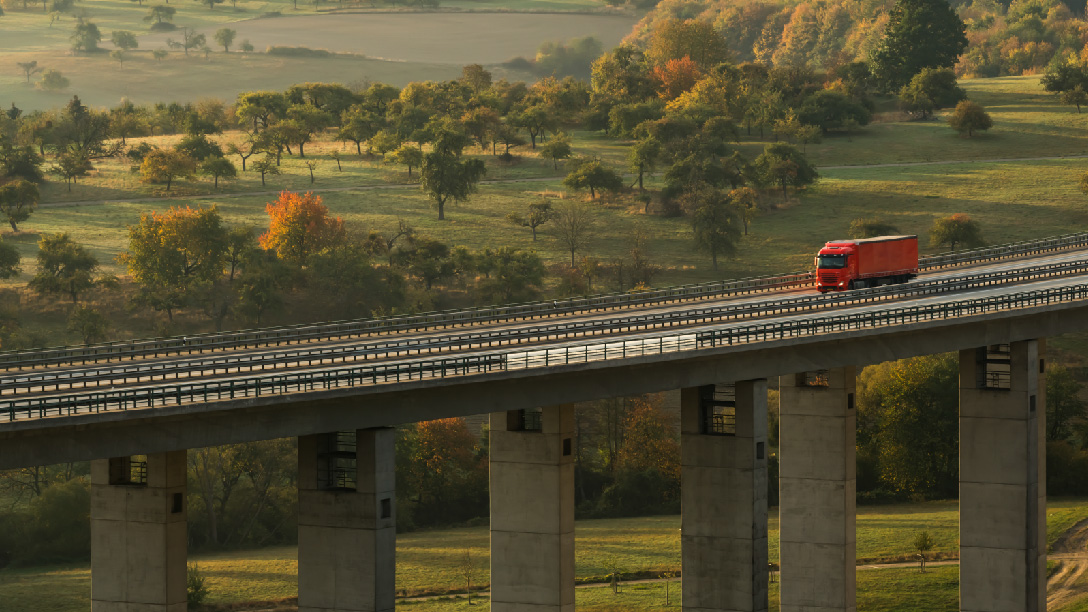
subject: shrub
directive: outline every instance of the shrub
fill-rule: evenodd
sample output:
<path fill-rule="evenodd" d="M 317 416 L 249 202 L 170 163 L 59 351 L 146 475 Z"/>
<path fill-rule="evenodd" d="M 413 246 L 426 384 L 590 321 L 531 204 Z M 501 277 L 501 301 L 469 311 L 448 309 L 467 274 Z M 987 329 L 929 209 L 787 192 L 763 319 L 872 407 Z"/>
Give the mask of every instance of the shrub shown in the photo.
<path fill-rule="evenodd" d="M 206 578 L 200 571 L 196 564 L 189 564 L 187 567 L 187 609 L 192 610 L 196 610 L 202 608 L 205 600 L 209 594 L 209 590 L 206 584 Z"/>
<path fill-rule="evenodd" d="M 38 88 L 49 91 L 57 91 L 65 89 L 69 86 L 70 82 L 60 71 L 50 69 L 44 72 L 42 77 L 38 84 Z"/>
<path fill-rule="evenodd" d="M 265 50 L 268 55 L 284 57 L 324 58 L 330 57 L 332 54 L 330 51 L 321 49 L 311 49 L 307 47 L 270 46 Z"/>

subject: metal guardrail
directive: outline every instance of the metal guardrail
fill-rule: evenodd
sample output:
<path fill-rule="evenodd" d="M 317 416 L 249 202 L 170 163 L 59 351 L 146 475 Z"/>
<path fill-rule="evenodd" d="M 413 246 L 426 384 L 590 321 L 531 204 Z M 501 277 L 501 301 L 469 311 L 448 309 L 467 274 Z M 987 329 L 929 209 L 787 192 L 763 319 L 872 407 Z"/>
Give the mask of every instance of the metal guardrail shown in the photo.
<path fill-rule="evenodd" d="M 190 359 L 180 363 L 149 362 L 56 371 L 38 370 L 25 373 L 0 376 L 0 392 L 61 390 L 62 386 L 88 388 L 136 379 L 136 383 L 200 375 L 238 374 L 273 369 L 281 365 L 304 367 L 353 363 L 375 359 L 438 353 L 445 351 L 507 346 L 535 341 L 559 341 L 611 333 L 627 333 L 751 318 L 788 313 L 797 313 L 927 295 L 931 295 L 1088 272 L 1088 259 L 1003 271 L 989 272 L 846 292 L 792 297 L 749 304 L 727 304 L 674 312 L 633 315 L 600 320 L 545 324 L 511 330 L 469 332 L 433 338 L 410 338 L 373 342 L 344 347 L 295 349 L 255 355 L 224 355 Z"/>
<path fill-rule="evenodd" d="M 560 316 L 577 312 L 590 312 L 759 292 L 790 287 L 806 287 L 814 284 L 815 279 L 811 271 L 787 275 L 684 285 L 634 293 L 601 295 L 579 298 L 436 312 L 380 319 L 365 319 L 176 337 L 156 338 L 86 346 L 56 347 L 30 351 L 0 351 L 0 370 L 62 364 L 94 363 L 128 358 L 204 352 L 225 349 L 290 344 L 320 340 L 331 340 L 403 331 L 448 328 L 487 322 L 503 322 Z M 928 270 L 1088 246 L 1088 232 L 920 258 L 920 269 Z"/>
<path fill-rule="evenodd" d="M 868 312 L 753 324 L 698 332 L 679 333 L 524 350 L 351 367 L 331 370 L 115 390 L 95 393 L 16 399 L 0 401 L 0 415 L 6 414 L 9 420 L 113 411 L 291 393 L 480 374 L 495 371 L 519 371 L 681 352 L 711 347 L 744 344 L 862 329 L 901 325 L 921 321 L 944 320 L 985 313 L 1088 300 L 1088 283 L 1069 286 Z"/>

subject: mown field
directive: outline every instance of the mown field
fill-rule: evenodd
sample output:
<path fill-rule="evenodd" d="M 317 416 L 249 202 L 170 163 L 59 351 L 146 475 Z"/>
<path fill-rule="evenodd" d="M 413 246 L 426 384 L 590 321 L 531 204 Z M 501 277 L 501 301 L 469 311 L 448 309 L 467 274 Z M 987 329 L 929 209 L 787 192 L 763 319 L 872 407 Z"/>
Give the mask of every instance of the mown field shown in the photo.
<path fill-rule="evenodd" d="M 576 576 L 582 582 L 605 581 L 611 563 L 626 573 L 661 573 L 680 570 L 679 516 L 577 521 Z M 423 531 L 398 535 L 397 590 L 404 596 L 441 593 L 465 589 L 465 557 L 467 552 L 474 586 L 488 584 L 489 551 L 487 527 Z M 904 561 L 913 557 L 912 540 L 919 531 L 928 530 L 936 542 L 931 556 L 955 557 L 958 543 L 958 507 L 955 501 L 859 507 L 857 517 L 857 556 L 859 564 Z M 192 559 L 207 577 L 213 603 L 277 600 L 297 595 L 297 559 L 295 547 L 276 547 L 253 551 L 192 555 Z M 957 577 L 955 567 L 944 567 L 921 575 L 914 569 L 858 569 L 859 609 L 896 610 L 955 610 Z M 88 564 L 0 571 L 0 601 L 9 602 L 16 609 L 30 612 L 86 610 L 90 584 Z M 650 610 L 664 608 L 664 584 L 626 585 L 615 599 L 609 589 L 578 589 L 578 605 L 592 610 L 625 609 Z M 1049 500 L 1047 516 L 1048 542 L 1053 542 L 1062 532 L 1088 516 L 1088 500 Z M 440 612 L 468 604 L 464 601 L 431 601 L 420 603 L 400 602 L 398 609 Z M 773 509 L 769 523 L 770 561 L 778 562 L 778 530 L 777 509 Z M 935 607 L 919 607 L 924 600 L 919 590 L 931 591 Z M 679 594 L 679 583 L 672 583 L 672 596 Z M 52 593 L 46 602 L 40 595 L 44 592 Z"/>

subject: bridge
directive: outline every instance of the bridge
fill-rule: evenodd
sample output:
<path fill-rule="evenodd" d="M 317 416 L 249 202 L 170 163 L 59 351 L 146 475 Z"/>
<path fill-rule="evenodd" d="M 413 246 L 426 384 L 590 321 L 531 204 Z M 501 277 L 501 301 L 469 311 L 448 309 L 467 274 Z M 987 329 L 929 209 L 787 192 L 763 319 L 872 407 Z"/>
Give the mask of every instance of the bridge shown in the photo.
<path fill-rule="evenodd" d="M 566 611 L 574 608 L 574 403 L 674 389 L 681 392 L 683 608 L 692 612 L 767 610 L 767 384 L 777 376 L 780 392 L 781 599 L 783 612 L 855 611 L 855 440 L 854 385 L 856 366 L 953 350 L 960 355 L 960 610 L 969 611 L 1045 610 L 1045 337 L 1088 328 L 1088 233 L 924 258 L 920 278 L 910 283 L 820 296 L 808 274 L 702 284 L 635 293 L 399 317 L 0 354 L 0 469 L 84 460 L 92 464 L 92 605 L 94 611 L 184 611 L 186 550 L 185 453 L 188 448 L 297 436 L 299 453 L 299 609 L 306 611 L 390 611 L 394 609 L 395 511 L 392 426 L 421 420 L 490 413 L 492 610 L 504 612 Z"/>

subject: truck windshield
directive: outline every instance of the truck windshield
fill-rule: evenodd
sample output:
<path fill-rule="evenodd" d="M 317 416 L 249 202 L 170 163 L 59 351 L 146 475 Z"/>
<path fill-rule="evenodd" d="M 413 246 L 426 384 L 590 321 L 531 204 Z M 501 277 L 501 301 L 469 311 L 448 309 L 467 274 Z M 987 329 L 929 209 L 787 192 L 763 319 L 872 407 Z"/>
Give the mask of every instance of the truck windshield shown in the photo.
<path fill-rule="evenodd" d="M 819 255 L 817 259 L 818 260 L 817 267 L 820 269 L 840 269 L 846 267 L 846 255 Z"/>

